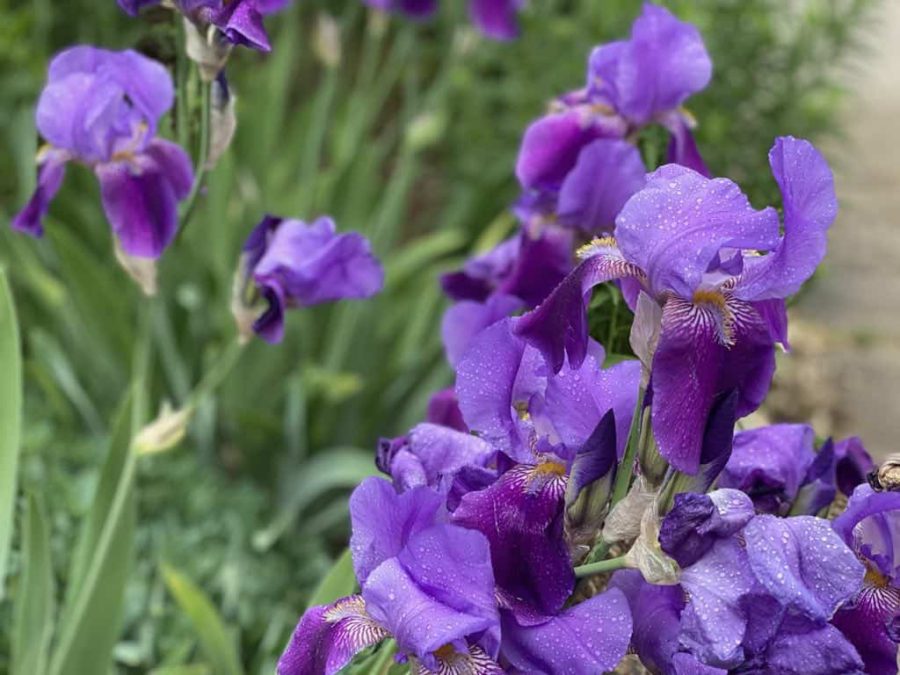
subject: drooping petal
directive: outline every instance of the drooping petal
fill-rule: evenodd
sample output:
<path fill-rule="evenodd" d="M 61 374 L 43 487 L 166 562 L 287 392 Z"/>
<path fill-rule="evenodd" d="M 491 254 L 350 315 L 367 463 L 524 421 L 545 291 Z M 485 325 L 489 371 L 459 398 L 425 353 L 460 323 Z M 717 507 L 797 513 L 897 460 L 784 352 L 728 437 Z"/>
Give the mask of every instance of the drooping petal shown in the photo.
<path fill-rule="evenodd" d="M 482 532 L 490 542 L 492 559 L 501 605 L 510 609 L 521 624 L 533 624 L 559 612 L 574 587 L 574 574 L 562 530 L 563 499 L 565 487 L 564 466 L 552 461 L 534 466 L 521 465 L 507 472 L 486 489 L 465 494 L 451 519 L 459 525 Z"/>
<path fill-rule="evenodd" d="M 777 424 L 735 433 L 732 454 L 719 480 L 719 487 L 739 489 L 748 494 L 753 500 L 757 510 L 763 513 L 784 513 L 796 497 L 802 480 L 816 456 L 814 448 L 815 432 L 808 424 Z"/>
<path fill-rule="evenodd" d="M 13 229 L 38 237 L 43 235 L 43 219 L 49 208 L 50 203 L 62 184 L 65 173 L 65 165 L 68 160 L 66 153 L 59 150 L 49 149 L 39 154 L 38 163 L 37 183 L 34 192 L 26 205 L 13 219 L 11 223 Z"/>
<path fill-rule="evenodd" d="M 736 184 L 724 178 L 708 179 L 693 170 L 677 165 L 665 165 L 648 175 L 646 185 L 626 203 L 616 221 L 615 237 L 624 257 L 642 269 L 649 278 L 650 288 L 658 295 L 670 290 L 683 299 L 690 299 L 699 287 L 702 279 L 723 248 L 769 250 L 778 245 L 779 219 L 776 211 L 770 207 L 757 211 Z"/>
<path fill-rule="evenodd" d="M 472 22 L 478 30 L 486 36 L 498 40 L 510 40 L 516 38 L 519 33 L 517 18 L 517 13 L 522 0 L 470 0 L 469 7 L 469 13 Z"/>
<path fill-rule="evenodd" d="M 711 665 L 726 667 L 737 665 L 743 657 L 743 651 L 740 646 L 744 636 L 747 620 L 741 606 L 741 598 L 752 590 L 755 582 L 747 564 L 746 553 L 735 538 L 719 539 L 705 556 L 689 567 L 683 570 L 681 583 L 688 595 L 688 602 L 682 614 L 682 627 L 681 644 L 703 661 Z"/>
<path fill-rule="evenodd" d="M 864 568 L 855 555 L 832 530 L 828 521 L 810 516 L 801 516 L 784 519 L 769 515 L 755 517 L 743 530 L 749 563 L 758 582 L 783 604 L 815 621 L 828 621 L 841 604 L 853 596 L 859 588 L 864 575 Z"/>
<path fill-rule="evenodd" d="M 373 570 L 386 560 L 397 556 L 405 546 L 412 535 L 433 525 L 442 503 L 441 495 L 430 488 L 422 487 L 398 494 L 389 481 L 371 476 L 365 479 L 354 491 L 350 498 L 350 511 L 352 526 L 350 544 L 357 581 L 363 586 Z"/>
<path fill-rule="evenodd" d="M 637 147 L 623 140 L 598 139 L 585 146 L 580 152 L 576 163 L 563 182 L 560 191 L 557 212 L 560 222 L 592 235 L 608 234 L 613 231 L 616 217 L 628 199 L 644 185 L 646 170 Z"/>
<path fill-rule="evenodd" d="M 521 243 L 516 257 L 508 273 L 499 282 L 496 291 L 520 298 L 530 307 L 540 304 L 573 268 L 572 255 L 573 237 L 571 232 L 566 229 L 546 224 L 536 235 L 524 227 L 519 235 Z"/>
<path fill-rule="evenodd" d="M 835 531 L 846 543 L 873 563 L 881 574 L 889 579 L 895 584 L 900 580 L 900 512 L 900 492 L 890 491 L 874 491 L 868 484 L 862 484 L 855 489 L 844 512 L 834 519 L 832 524 Z"/>
<path fill-rule="evenodd" d="M 591 434 L 578 450 L 572 462 L 566 489 L 566 499 L 565 528 L 570 545 L 590 547 L 601 528 L 609 507 L 608 503 L 612 490 L 617 468 L 616 433 L 614 412 L 610 410 L 604 415 Z"/>
<path fill-rule="evenodd" d="M 358 652 L 389 637 L 389 633 L 366 613 L 366 603 L 359 595 L 342 598 L 331 605 L 313 606 L 304 613 L 294 631 L 289 643 L 278 661 L 277 670 L 278 675 L 333 675 L 342 669 Z"/>
<path fill-rule="evenodd" d="M 626 654 L 632 631 L 632 619 L 628 601 L 620 589 L 613 588 L 572 607 L 541 624 L 530 626 L 521 626 L 510 612 L 503 612 L 503 655 L 519 672 L 552 675 L 559 672 L 574 675 L 591 675 L 612 670 Z"/>
<path fill-rule="evenodd" d="M 811 673 L 818 675 L 877 675 L 877 672 L 865 667 L 856 650 L 840 633 L 836 628 L 828 624 L 819 624 L 800 617 L 788 617 L 779 627 L 764 653 L 757 656 L 758 662 L 765 665 L 767 673 L 776 673 L 788 675 L 805 675 Z M 893 672 L 896 672 L 896 645 L 893 662 Z"/>
<path fill-rule="evenodd" d="M 323 216 L 310 224 L 297 220 L 281 220 L 268 236 L 266 249 L 253 270 L 253 279 L 262 286 L 279 285 L 292 305 L 306 306 L 343 299 L 369 298 L 381 290 L 384 279 L 383 267 L 372 253 L 368 240 L 356 232 L 336 234 L 334 221 Z"/>
<path fill-rule="evenodd" d="M 865 672 L 871 675 L 896 675 L 898 670 L 897 657 L 900 638 L 896 629 L 900 618 L 900 589 L 881 583 L 869 583 L 867 577 L 867 582 L 854 598 L 839 609 L 831 621 L 855 647 L 865 664 Z"/>
<path fill-rule="evenodd" d="M 681 165 L 691 169 L 704 176 L 710 177 L 711 175 L 699 151 L 691 129 L 691 120 L 684 112 L 676 111 L 664 117 L 662 122 L 671 133 L 670 141 L 667 150 L 667 162 Z"/>
<path fill-rule="evenodd" d="M 874 463 L 859 437 L 853 436 L 835 443 L 834 451 L 837 458 L 836 477 L 838 489 L 845 495 L 851 495 L 856 487 L 865 482 L 867 475 L 876 468 Z"/>
<path fill-rule="evenodd" d="M 265 52 L 271 51 L 271 45 L 263 24 L 263 15 L 256 6 L 256 0 L 233 0 L 224 3 L 212 16 L 212 21 L 233 44 L 244 45 Z"/>
<path fill-rule="evenodd" d="M 592 289 L 601 283 L 625 277 L 644 277 L 639 269 L 625 260 L 613 241 L 608 238 L 594 241 L 584 252 L 582 261 L 536 309 L 520 318 L 515 325 L 514 332 L 540 351 L 554 372 L 558 372 L 562 368 L 567 355 L 571 367 L 576 368 L 580 367 L 588 352 L 588 325 L 586 313 L 587 299 Z"/>
<path fill-rule="evenodd" d="M 481 331 L 523 307 L 522 301 L 514 296 L 494 294 L 484 302 L 470 301 L 461 301 L 448 308 L 442 320 L 441 332 L 447 358 L 451 365 L 456 368 L 472 341 Z"/>
<path fill-rule="evenodd" d="M 455 301 L 468 300 L 484 302 L 503 280 L 508 277 L 520 256 L 522 237 L 518 235 L 505 240 L 487 252 L 468 259 L 460 270 L 444 274 L 440 277 L 440 283 L 446 295 Z"/>
<path fill-rule="evenodd" d="M 689 303 L 673 297 L 664 306 L 660 338 L 652 366 L 652 388 L 653 392 L 652 425 L 660 453 L 674 468 L 689 474 L 698 473 L 703 440 L 711 410 L 719 397 L 737 391 L 735 415 L 739 417 L 747 414 L 759 406 L 768 390 L 775 367 L 774 350 L 768 329 L 750 305 L 732 299 L 706 303 Z M 729 345 L 723 344 L 723 335 L 733 342 Z"/>
<path fill-rule="evenodd" d="M 619 570 L 613 576 L 608 587 L 620 589 L 627 597 L 633 622 L 632 647 L 644 665 L 658 672 L 667 672 L 675 653 L 679 649 L 680 617 L 685 604 L 685 594 L 678 585 L 653 585 L 646 582 L 638 570 Z"/>
<path fill-rule="evenodd" d="M 786 297 L 795 293 L 812 274 L 825 255 L 827 244 L 827 231 L 836 217 L 838 208 L 832 173 L 826 161 L 814 146 L 807 141 L 790 137 L 779 137 L 769 154 L 770 166 L 781 191 L 784 205 L 784 234 L 775 250 L 763 257 L 752 257 L 745 260 L 745 270 L 735 292 L 738 297 L 755 300 Z"/>
<path fill-rule="evenodd" d="M 693 25 L 678 20 L 666 8 L 646 2 L 639 18 L 633 23 L 630 40 L 599 46 L 591 56 L 589 69 L 590 79 L 589 84 L 595 92 L 610 101 L 617 111 L 638 125 L 646 123 L 657 114 L 676 108 L 690 96 L 706 87 L 711 77 L 712 64 L 699 32 Z"/>
<path fill-rule="evenodd" d="M 124 252 L 135 257 L 158 258 L 172 241 L 177 231 L 178 221 L 177 204 L 188 195 L 193 177 L 190 160 L 180 147 L 167 141 L 155 140 L 145 152 L 126 159 L 97 165 L 95 171 L 99 179 L 104 210 Z"/>
<path fill-rule="evenodd" d="M 836 482 L 836 469 L 837 459 L 835 455 L 833 440 L 828 438 L 816 454 L 805 475 L 802 480 L 801 487 L 790 510 L 791 515 L 816 515 L 832 503 L 837 493 Z"/>
<path fill-rule="evenodd" d="M 433 652 L 444 646 L 464 639 L 470 635 L 483 635 L 490 654 L 499 648 L 500 626 L 498 612 L 494 598 L 494 580 L 488 543 L 483 534 L 451 525 L 442 524 L 414 533 L 398 556 L 384 561 L 368 577 L 363 587 L 363 595 L 371 616 L 390 631 L 402 649 L 413 653 L 427 664 L 434 663 Z"/>

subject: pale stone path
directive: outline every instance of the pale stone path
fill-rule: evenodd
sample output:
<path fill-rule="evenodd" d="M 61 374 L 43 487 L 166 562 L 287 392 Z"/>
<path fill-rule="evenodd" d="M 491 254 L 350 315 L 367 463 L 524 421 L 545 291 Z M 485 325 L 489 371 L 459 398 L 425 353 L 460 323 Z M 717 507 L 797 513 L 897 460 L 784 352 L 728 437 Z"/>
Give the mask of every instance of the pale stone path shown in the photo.
<path fill-rule="evenodd" d="M 798 360 L 807 360 L 787 367 L 787 378 L 807 375 L 808 397 L 829 403 L 830 413 L 820 416 L 824 433 L 860 435 L 874 455 L 881 457 L 900 450 L 900 3 L 896 0 L 885 1 L 864 38 L 869 51 L 855 58 L 847 79 L 854 91 L 843 114 L 844 139 L 827 144 L 826 152 L 835 167 L 841 213 L 831 235 L 825 271 L 792 311 L 797 321 Z"/>

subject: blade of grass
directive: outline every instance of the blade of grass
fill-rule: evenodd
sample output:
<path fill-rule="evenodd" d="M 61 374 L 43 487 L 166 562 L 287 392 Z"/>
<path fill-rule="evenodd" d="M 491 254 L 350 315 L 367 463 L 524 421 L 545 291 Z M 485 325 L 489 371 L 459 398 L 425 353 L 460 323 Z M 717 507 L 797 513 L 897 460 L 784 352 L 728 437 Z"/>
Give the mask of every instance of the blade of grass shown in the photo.
<path fill-rule="evenodd" d="M 19 460 L 22 408 L 22 363 L 19 331 L 12 296 L 5 272 L 0 268 L 0 372 L 4 373 L 0 381 L 0 600 L 4 594 L 4 583 L 10 544 L 12 537 L 16 493 L 18 458 Z"/>
<path fill-rule="evenodd" d="M 316 589 L 310 597 L 307 607 L 331 603 L 340 598 L 351 594 L 357 589 L 357 582 L 354 572 L 351 552 L 348 548 L 337 558 L 328 573 L 324 576 Z"/>
<path fill-rule="evenodd" d="M 213 671 L 219 675 L 239 675 L 243 672 L 240 659 L 233 640 L 215 607 L 203 591 L 184 575 L 170 566 L 162 565 L 162 572 L 167 587 L 181 609 L 190 620 L 197 634 L 201 648 L 209 661 Z"/>
<path fill-rule="evenodd" d="M 32 675 L 44 673 L 53 629 L 54 607 L 54 583 L 51 560 L 49 528 L 42 504 L 35 495 L 29 495 L 23 521 L 22 547 L 23 569 L 20 588 L 16 602 L 12 633 L 12 675 Z"/>

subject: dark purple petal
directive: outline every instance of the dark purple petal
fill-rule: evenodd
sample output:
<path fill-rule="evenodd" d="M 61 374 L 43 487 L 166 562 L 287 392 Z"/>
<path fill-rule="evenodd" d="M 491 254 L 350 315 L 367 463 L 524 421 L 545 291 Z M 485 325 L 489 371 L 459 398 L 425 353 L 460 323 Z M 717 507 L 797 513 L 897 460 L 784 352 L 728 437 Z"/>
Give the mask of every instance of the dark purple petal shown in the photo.
<path fill-rule="evenodd" d="M 649 278 L 650 287 L 656 295 L 670 290 L 683 299 L 690 299 L 701 286 L 701 282 L 722 249 L 747 249 L 770 250 L 779 242 L 779 219 L 776 211 L 770 207 L 759 211 L 753 208 L 744 194 L 736 184 L 724 178 L 709 179 L 690 169 L 676 165 L 666 165 L 648 175 L 646 185 L 627 202 L 616 220 L 615 236 L 624 257 L 644 271 Z"/>
<path fill-rule="evenodd" d="M 544 617 L 557 614 L 572 591 L 574 584 L 574 574 L 562 530 L 563 495 L 565 488 L 565 466 L 557 462 L 547 461 L 535 466 L 521 465 L 507 472 L 486 489 L 466 494 L 452 516 L 454 523 L 482 532 L 490 542 L 494 573 L 502 606 L 509 608 L 523 624 L 532 624 Z"/>
<path fill-rule="evenodd" d="M 559 188 L 576 163 L 583 147 L 601 135 L 589 122 L 582 111 L 573 109 L 562 112 L 549 114 L 533 122 L 525 132 L 516 165 L 516 175 L 523 187 L 555 190 Z"/>
<path fill-rule="evenodd" d="M 124 252 L 135 257 L 157 258 L 172 241 L 178 228 L 177 204 L 189 194 L 193 177 L 190 160 L 180 147 L 170 142 L 157 139 L 142 153 L 123 160 L 98 165 L 95 170 L 100 182 L 104 210 Z"/>
<path fill-rule="evenodd" d="M 637 124 L 647 123 L 657 114 L 679 107 L 690 95 L 706 87 L 711 77 L 712 65 L 698 30 L 694 26 L 676 19 L 667 9 L 648 2 L 644 6 L 642 13 L 633 24 L 630 39 L 598 47 L 591 56 L 589 69 L 590 77 L 589 84 L 596 93 L 610 101 L 617 111 Z"/>
<path fill-rule="evenodd" d="M 124 11 L 132 16 L 137 16 L 137 15 L 143 7 L 153 6 L 159 4 L 162 0 L 117 0 L 118 4 Z"/>
<path fill-rule="evenodd" d="M 637 147 L 623 140 L 598 139 L 585 146 L 581 151 L 574 167 L 568 174 L 561 186 L 557 211 L 561 223 L 577 228 L 585 233 L 595 235 L 611 233 L 615 226 L 615 219 L 628 199 L 644 185 L 646 170 Z"/>
<path fill-rule="evenodd" d="M 686 652 L 680 652 L 673 655 L 672 660 L 672 675 L 728 675 L 728 670 L 706 665 L 701 662 L 694 656 Z"/>
<path fill-rule="evenodd" d="M 687 567 L 695 563 L 709 551 L 718 539 L 729 537 L 741 529 L 755 514 L 752 503 L 746 495 L 736 490 L 720 489 L 711 494 L 680 493 L 675 495 L 673 508 L 664 518 L 660 526 L 659 540 L 661 548 L 682 567 Z"/>
<path fill-rule="evenodd" d="M 814 450 L 815 433 L 808 424 L 777 424 L 736 433 L 731 456 L 719 480 L 719 487 L 735 488 L 746 492 L 753 500 L 757 510 L 763 513 L 783 513 L 796 497 L 802 480 L 816 456 Z"/>
<path fill-rule="evenodd" d="M 263 24 L 263 15 L 256 6 L 256 0 L 233 0 L 222 3 L 221 8 L 214 12 L 212 16 L 212 23 L 218 27 L 230 42 L 234 44 L 242 45 L 266 52 L 271 50 L 269 39 Z"/>
<path fill-rule="evenodd" d="M 522 3 L 521 0 L 469 0 L 469 13 L 472 22 L 478 30 L 486 36 L 498 40 L 508 40 L 516 38 L 519 32 L 517 20 L 517 13 Z"/>
<path fill-rule="evenodd" d="M 755 581 L 747 563 L 747 555 L 736 538 L 718 539 L 706 555 L 682 572 L 681 584 L 687 593 L 688 601 L 682 615 L 682 627 L 681 644 L 707 664 L 724 667 L 739 665 L 743 657 L 741 646 L 747 623 L 746 615 L 741 606 L 741 599 L 754 588 Z"/>
<path fill-rule="evenodd" d="M 864 568 L 855 555 L 832 529 L 828 521 L 810 516 L 801 516 L 783 519 L 768 514 L 754 518 L 743 530 L 749 563 L 758 582 L 784 605 L 816 621 L 828 621 L 841 604 L 855 594 L 863 579 Z"/>
<path fill-rule="evenodd" d="M 844 541 L 856 551 L 870 561 L 879 573 L 896 584 L 900 579 L 900 557 L 897 553 L 897 548 L 900 541 L 900 492 L 889 491 L 875 492 L 868 484 L 862 484 L 855 489 L 848 503 L 846 510 L 833 521 L 833 528 Z"/>
<path fill-rule="evenodd" d="M 465 649 L 456 650 L 456 645 L 447 645 L 437 656 L 438 663 L 434 669 L 427 667 L 420 662 L 415 675 L 506 675 L 505 670 L 478 646 L 469 644 Z M 453 649 L 452 653 L 446 653 L 448 649 Z"/>
<path fill-rule="evenodd" d="M 868 583 L 868 577 L 867 582 L 854 598 L 836 613 L 832 622 L 855 647 L 865 664 L 865 672 L 871 675 L 896 675 L 897 671 L 898 636 L 893 629 L 900 615 L 900 589 L 890 585 Z"/>
<path fill-rule="evenodd" d="M 481 331 L 523 307 L 522 301 L 513 296 L 499 294 L 490 296 L 485 302 L 469 301 L 461 301 L 448 308 L 442 320 L 441 332 L 447 358 L 451 366 L 457 367 L 472 341 Z"/>
<path fill-rule="evenodd" d="M 439 425 L 424 423 L 416 426 L 410 431 L 405 448 L 395 457 L 390 466 L 390 472 L 397 486 L 403 491 L 423 485 L 448 489 L 456 473 L 466 466 L 483 467 L 495 454 L 493 447 L 482 439 L 465 432 L 461 432 Z M 408 460 L 405 464 L 398 460 Z"/>
<path fill-rule="evenodd" d="M 510 332 L 510 319 L 504 319 L 482 331 L 472 343 L 457 368 L 456 390 L 463 418 L 469 428 L 505 452 L 526 462 L 532 456 L 527 444 L 530 427 L 527 414 L 532 398 L 546 387 L 545 367 L 540 354 Z"/>
<path fill-rule="evenodd" d="M 626 654 L 632 631 L 632 617 L 626 597 L 619 589 L 614 588 L 572 607 L 564 612 L 539 625 L 521 626 L 509 612 L 503 612 L 503 637 L 502 654 L 518 672 L 551 675 L 559 672 L 574 675 L 591 675 L 612 670 Z"/>
<path fill-rule="evenodd" d="M 836 482 L 836 459 L 833 440 L 828 439 L 817 452 L 804 477 L 796 499 L 790 510 L 791 515 L 815 515 L 832 503 L 837 493 Z"/>
<path fill-rule="evenodd" d="M 520 234 L 521 244 L 514 262 L 506 276 L 500 280 L 496 291 L 520 298 L 530 307 L 539 305 L 573 268 L 572 257 L 573 238 L 571 232 L 563 228 L 545 225 L 536 236 L 524 228 Z"/>
<path fill-rule="evenodd" d="M 674 163 L 691 169 L 706 177 L 710 177 L 711 175 L 700 153 L 691 130 L 693 122 L 683 112 L 677 111 L 666 116 L 663 123 L 671 134 L 670 140 L 667 150 L 667 163 Z"/>
<path fill-rule="evenodd" d="M 593 431 L 576 453 L 569 474 L 566 496 L 567 506 L 571 506 L 578 498 L 582 491 L 605 477 L 609 483 L 614 477 L 617 461 L 615 416 L 613 411 L 609 410 L 598 423 Z"/>
<path fill-rule="evenodd" d="M 263 287 L 261 291 L 267 307 L 253 323 L 253 331 L 270 344 L 279 344 L 283 338 L 284 332 L 284 314 L 286 307 L 286 299 L 284 293 L 279 285 L 273 284 L 267 287 Z"/>
<path fill-rule="evenodd" d="M 455 391 L 452 386 L 434 393 L 429 401 L 426 417 L 427 422 L 437 424 L 468 433 L 468 428 L 463 419 L 459 406 Z"/>
<path fill-rule="evenodd" d="M 333 675 L 339 671 L 360 651 L 389 637 L 388 632 L 368 615 L 365 602 L 361 596 L 350 596 L 338 600 L 331 605 L 314 606 L 307 610 L 301 618 L 293 633 L 289 643 L 278 661 L 277 670 L 278 675 Z"/>
<path fill-rule="evenodd" d="M 350 498 L 350 510 L 352 529 L 350 544 L 356 576 L 361 585 L 365 584 L 368 577 L 382 562 L 399 554 L 413 534 L 432 526 L 442 505 L 442 497 L 432 489 L 425 487 L 398 494 L 387 480 L 371 477 L 365 479 L 354 491 Z"/>
<path fill-rule="evenodd" d="M 363 0 L 364 4 L 379 10 L 389 12 L 400 12 L 412 19 L 417 20 L 423 20 L 433 15 L 437 10 L 438 4 L 437 0 Z"/>
<path fill-rule="evenodd" d="M 37 185 L 29 201 L 25 206 L 13 219 L 11 223 L 13 229 L 38 237 L 43 235 L 43 219 L 47 212 L 51 201 L 61 186 L 65 173 L 65 165 L 68 160 L 66 153 L 62 151 L 51 149 L 40 152 L 38 163 Z"/>
<path fill-rule="evenodd" d="M 874 463 L 859 437 L 853 436 L 836 443 L 834 449 L 837 458 L 836 479 L 838 488 L 844 495 L 851 495 L 856 487 L 865 482 L 867 475 L 876 468 Z"/>
<path fill-rule="evenodd" d="M 515 325 L 514 332 L 540 351 L 554 372 L 558 372 L 563 366 L 567 354 L 571 368 L 580 367 L 588 352 L 588 325 L 586 313 L 587 300 L 592 289 L 601 283 L 624 277 L 642 277 L 640 270 L 626 261 L 610 239 L 601 239 L 592 243 L 583 253 L 584 259 L 536 309 L 520 318 Z"/>
<path fill-rule="evenodd" d="M 494 581 L 488 544 L 483 534 L 451 525 L 442 524 L 414 533 L 398 556 L 384 561 L 368 577 L 363 587 L 363 596 L 371 616 L 390 631 L 402 649 L 413 653 L 427 664 L 436 662 L 433 653 L 445 645 L 465 639 L 469 635 L 480 635 L 490 654 L 499 649 L 500 629 L 499 617 L 494 598 Z"/>
<path fill-rule="evenodd" d="M 782 345 L 785 350 L 790 350 L 790 346 L 788 338 L 788 320 L 786 304 L 783 299 L 771 299 L 769 300 L 756 301 L 751 303 L 758 313 L 769 327 L 773 343 L 778 343 Z"/>
<path fill-rule="evenodd" d="M 322 217 L 309 224 L 298 220 L 281 220 L 268 238 L 266 250 L 253 270 L 253 279 L 261 286 L 279 286 L 290 305 L 305 306 L 343 299 L 356 299 L 370 297 L 380 291 L 383 285 L 384 273 L 381 264 L 372 253 L 368 239 L 357 233 L 336 234 L 334 222 L 330 218 Z"/>
<path fill-rule="evenodd" d="M 770 166 L 781 191 L 784 205 L 784 234 L 775 250 L 765 256 L 748 258 L 745 262 L 745 270 L 736 290 L 738 297 L 755 300 L 786 297 L 795 293 L 812 274 L 825 255 L 827 246 L 827 231 L 836 217 L 838 205 L 834 191 L 833 177 L 827 162 L 810 142 L 790 137 L 779 137 L 769 154 Z"/>
<path fill-rule="evenodd" d="M 610 588 L 617 588 L 625 594 L 629 604 L 634 625 L 631 641 L 632 647 L 644 665 L 658 672 L 668 672 L 673 656 L 679 647 L 680 617 L 685 604 L 685 595 L 681 587 L 676 585 L 662 586 L 647 583 L 638 570 L 620 570 L 614 574 L 609 584 Z"/>
<path fill-rule="evenodd" d="M 699 469 L 703 441 L 711 411 L 719 397 L 737 391 L 735 415 L 741 417 L 758 407 L 767 392 L 775 367 L 774 350 L 768 329 L 750 305 L 733 299 L 713 298 L 708 302 L 688 303 L 672 296 L 663 307 L 662 330 L 652 366 L 652 385 L 654 400 L 652 411 L 653 430 L 661 455 L 675 468 L 685 473 L 696 474 Z"/>

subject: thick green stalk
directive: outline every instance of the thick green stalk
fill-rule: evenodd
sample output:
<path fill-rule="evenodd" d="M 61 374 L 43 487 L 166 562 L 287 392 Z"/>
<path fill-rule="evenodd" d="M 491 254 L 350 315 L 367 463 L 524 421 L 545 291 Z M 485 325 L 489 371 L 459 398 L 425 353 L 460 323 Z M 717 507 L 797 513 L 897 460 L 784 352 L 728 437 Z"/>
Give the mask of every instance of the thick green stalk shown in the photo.
<path fill-rule="evenodd" d="M 195 176 L 190 193 L 182 205 L 179 231 L 177 237 L 181 237 L 189 224 L 196 209 L 199 195 L 204 186 L 208 170 L 208 163 L 210 139 L 211 91 L 213 84 L 204 82 L 202 86 L 201 113 L 200 140 L 199 149 L 195 165 Z"/>
<path fill-rule="evenodd" d="M 621 556 L 607 560 L 603 560 L 596 562 L 576 567 L 574 568 L 576 578 L 581 579 L 590 576 L 609 572 L 628 567 L 625 556 Z"/>
<path fill-rule="evenodd" d="M 638 450 L 641 444 L 642 419 L 644 414 L 643 404 L 646 390 L 642 386 L 638 393 L 638 397 L 630 429 L 626 450 L 617 473 L 610 505 L 611 510 L 628 492 L 633 476 L 634 467 Z"/>

